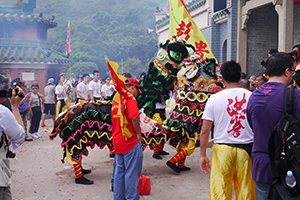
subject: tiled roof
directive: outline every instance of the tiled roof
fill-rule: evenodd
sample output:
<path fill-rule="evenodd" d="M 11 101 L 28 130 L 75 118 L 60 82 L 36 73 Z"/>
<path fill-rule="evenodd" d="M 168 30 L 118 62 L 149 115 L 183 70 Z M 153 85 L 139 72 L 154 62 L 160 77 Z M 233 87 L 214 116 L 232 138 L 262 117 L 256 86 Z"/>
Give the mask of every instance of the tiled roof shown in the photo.
<path fill-rule="evenodd" d="M 36 62 L 39 63 L 62 64 L 66 64 L 70 63 L 70 59 L 68 57 L 61 54 L 52 50 L 39 47 L 28 48 L 22 47 L 3 47 L 3 45 L 0 49 L 0 63 L 3 62 L 28 62 L 32 63 Z"/>
<path fill-rule="evenodd" d="M 27 22 L 38 23 L 42 23 L 46 25 L 50 28 L 57 27 L 57 21 L 56 23 L 53 19 L 43 18 L 45 17 L 40 17 L 40 15 L 36 14 L 30 14 L 26 15 L 23 13 L 19 13 L 14 14 L 8 13 L 9 14 L 1 13 L 0 14 L 0 22 L 6 21 L 11 22 L 24 22 L 29 23 Z"/>

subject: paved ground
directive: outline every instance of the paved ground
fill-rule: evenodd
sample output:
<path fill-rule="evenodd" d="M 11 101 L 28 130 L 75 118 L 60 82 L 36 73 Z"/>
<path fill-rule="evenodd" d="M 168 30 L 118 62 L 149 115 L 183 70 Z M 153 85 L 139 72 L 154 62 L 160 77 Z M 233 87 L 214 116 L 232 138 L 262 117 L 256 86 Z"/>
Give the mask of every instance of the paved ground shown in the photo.
<path fill-rule="evenodd" d="M 11 159 L 11 169 L 13 170 L 12 185 L 11 184 L 13 198 L 27 200 L 39 200 L 43 199 L 50 200 L 89 200 L 93 199 L 106 200 L 113 199 L 110 181 L 112 173 L 113 163 L 113 159 L 109 157 L 109 153 L 108 149 L 101 150 L 97 147 L 89 151 L 89 156 L 83 158 L 83 167 L 86 169 L 92 169 L 92 173 L 85 176 L 85 177 L 94 181 L 94 184 L 88 186 L 75 184 L 74 180 L 75 176 L 72 167 L 67 163 L 61 164 L 62 150 L 60 146 L 61 139 L 58 137 L 51 141 L 48 137 L 47 130 L 52 129 L 52 119 L 45 120 L 47 127 L 40 128 L 39 132 L 43 137 L 32 142 L 26 142 L 19 148 L 15 152 L 17 155 L 15 159 Z M 177 152 L 168 145 L 164 149 L 170 153 L 169 157 L 164 155 L 163 160 L 156 160 L 152 158 L 152 152 L 148 147 L 144 152 L 144 158 L 142 174 L 146 175 L 150 177 L 152 190 L 150 195 L 145 196 L 141 196 L 141 200 L 164 200 L 168 199 L 177 200 L 185 199 L 192 200 L 196 199 L 209 200 L 209 175 L 204 174 L 200 169 L 199 164 L 200 150 L 198 147 L 193 154 L 186 159 L 186 166 L 191 167 L 191 171 L 183 172 L 178 175 L 171 170 L 165 163 Z M 211 149 L 207 148 L 208 156 L 211 157 Z"/>

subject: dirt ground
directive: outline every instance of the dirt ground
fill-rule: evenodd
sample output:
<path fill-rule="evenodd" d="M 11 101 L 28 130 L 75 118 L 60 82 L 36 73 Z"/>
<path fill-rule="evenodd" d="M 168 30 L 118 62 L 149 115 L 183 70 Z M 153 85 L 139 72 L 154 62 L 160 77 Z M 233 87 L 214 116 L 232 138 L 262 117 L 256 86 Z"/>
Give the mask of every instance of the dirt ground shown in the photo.
<path fill-rule="evenodd" d="M 89 156 L 83 158 L 83 168 L 88 169 L 92 169 L 92 173 L 85 175 L 86 178 L 94 181 L 94 185 L 85 185 L 75 184 L 75 175 L 72 166 L 67 163 L 61 163 L 62 151 L 60 144 L 61 140 L 58 136 L 52 141 L 47 137 L 53 126 L 51 118 L 45 121 L 47 126 L 43 128 L 41 127 L 39 131 L 42 137 L 31 142 L 26 142 L 14 152 L 17 154 L 15 159 L 11 159 L 11 167 L 13 174 L 11 187 L 13 198 L 27 200 L 39 200 L 43 199 L 50 200 L 90 200 L 94 199 L 105 200 L 113 199 L 113 194 L 111 191 L 111 180 L 113 165 L 113 159 L 109 157 L 109 150 L 96 147 L 93 149 L 89 149 Z M 152 152 L 148 147 L 144 152 L 143 168 L 142 174 L 149 176 L 151 181 L 151 195 L 141 196 L 140 200 L 168 200 L 166 199 L 179 200 L 186 199 L 191 200 L 198 199 L 205 200 L 209 200 L 209 175 L 204 174 L 200 169 L 199 163 L 200 155 L 200 150 L 198 147 L 193 154 L 186 159 L 186 166 L 191 167 L 190 171 L 183 172 L 176 174 L 165 164 L 171 157 L 175 155 L 176 151 L 166 144 L 165 149 L 171 155 L 163 156 L 163 160 L 157 160 L 152 158 Z M 212 149 L 208 147 L 207 152 L 210 159 Z"/>

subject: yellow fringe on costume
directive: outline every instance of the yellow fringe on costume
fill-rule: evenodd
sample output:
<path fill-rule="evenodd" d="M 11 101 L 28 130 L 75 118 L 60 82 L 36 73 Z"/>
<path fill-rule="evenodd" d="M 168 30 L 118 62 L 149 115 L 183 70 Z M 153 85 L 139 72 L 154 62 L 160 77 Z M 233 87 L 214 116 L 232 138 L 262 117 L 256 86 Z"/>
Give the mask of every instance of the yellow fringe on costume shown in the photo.
<path fill-rule="evenodd" d="M 255 200 L 256 198 L 255 187 L 254 182 L 252 179 L 252 161 L 248 153 L 244 150 L 240 148 L 236 147 L 232 147 L 227 145 L 223 145 L 215 144 L 213 148 L 211 164 L 210 190 L 210 199 L 219 200 L 232 199 L 232 183 L 234 183 L 234 187 L 237 200 Z"/>

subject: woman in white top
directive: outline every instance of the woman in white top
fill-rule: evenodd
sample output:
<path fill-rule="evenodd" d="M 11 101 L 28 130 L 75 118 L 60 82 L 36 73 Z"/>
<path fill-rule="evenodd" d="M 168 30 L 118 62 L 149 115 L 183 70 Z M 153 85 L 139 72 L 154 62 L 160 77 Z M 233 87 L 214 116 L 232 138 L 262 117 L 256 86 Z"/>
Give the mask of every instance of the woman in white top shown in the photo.
<path fill-rule="evenodd" d="M 105 79 L 105 83 L 106 82 L 102 87 L 102 95 L 104 99 L 108 101 L 108 100 L 112 100 L 115 92 L 116 91 L 114 87 L 115 86 L 110 84 L 111 79 L 108 75 Z"/>

